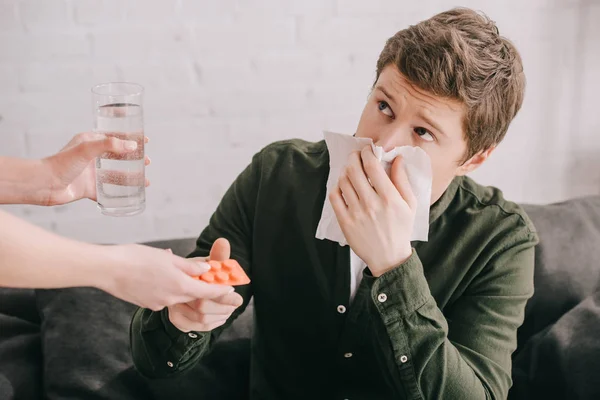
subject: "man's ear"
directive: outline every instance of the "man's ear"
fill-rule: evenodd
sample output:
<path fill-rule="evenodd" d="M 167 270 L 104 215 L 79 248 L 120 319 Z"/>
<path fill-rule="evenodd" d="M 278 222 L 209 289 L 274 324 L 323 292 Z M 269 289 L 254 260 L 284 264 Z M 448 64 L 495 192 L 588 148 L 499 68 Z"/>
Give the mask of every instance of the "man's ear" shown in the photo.
<path fill-rule="evenodd" d="M 483 164 L 488 158 L 492 154 L 496 147 L 493 146 L 472 156 L 471 158 L 457 168 L 456 175 L 460 176 L 465 175 L 473 171 Z"/>

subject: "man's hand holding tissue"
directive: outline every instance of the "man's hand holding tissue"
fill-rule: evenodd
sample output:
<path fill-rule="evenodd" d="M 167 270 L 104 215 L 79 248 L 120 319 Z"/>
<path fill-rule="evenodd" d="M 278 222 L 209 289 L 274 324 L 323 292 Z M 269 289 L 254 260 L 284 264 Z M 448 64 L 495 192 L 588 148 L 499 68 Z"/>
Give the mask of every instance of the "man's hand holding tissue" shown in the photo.
<path fill-rule="evenodd" d="M 389 177 L 369 146 L 365 146 L 361 152 L 352 152 L 345 170 L 341 175 L 335 189 L 330 193 L 329 198 L 340 226 L 351 248 L 367 265 L 374 276 L 379 276 L 386 272 L 399 266 L 411 256 L 412 250 L 410 239 L 414 223 L 417 200 L 412 190 L 400 155 L 394 159 Z"/>

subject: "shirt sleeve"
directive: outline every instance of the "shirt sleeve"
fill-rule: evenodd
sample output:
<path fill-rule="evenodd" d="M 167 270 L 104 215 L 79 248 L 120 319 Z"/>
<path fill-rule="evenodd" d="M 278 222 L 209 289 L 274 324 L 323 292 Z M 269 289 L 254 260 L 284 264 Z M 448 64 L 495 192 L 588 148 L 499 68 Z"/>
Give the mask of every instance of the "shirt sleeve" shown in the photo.
<path fill-rule="evenodd" d="M 516 347 L 517 328 L 522 324 L 526 302 L 533 295 L 533 279 L 534 247 L 537 242 L 535 234 L 529 233 L 516 238 L 493 256 L 463 294 L 450 306 L 442 312 L 432 296 L 423 270 L 423 266 L 415 250 L 404 264 L 376 278 L 366 269 L 364 273 L 371 295 L 369 306 L 372 314 L 379 316 L 373 325 L 375 345 L 378 359 L 397 392 L 402 393 L 407 399 L 506 399 L 511 383 L 511 356 Z"/>
<path fill-rule="evenodd" d="M 136 311 L 130 325 L 130 339 L 133 362 L 138 371 L 146 377 L 155 378 L 170 376 L 187 370 L 195 365 L 210 348 L 221 332 L 229 326 L 245 309 L 252 296 L 252 283 L 248 285 L 234 287 L 244 300 L 242 306 L 235 310 L 225 324 L 209 332 L 181 332 L 169 321 L 167 308 L 157 312 L 141 308 Z M 257 153 L 250 164 L 236 179 L 226 192 L 216 210 L 211 217 L 208 225 L 202 232 L 196 242 L 196 248 L 188 257 L 207 257 L 215 240 L 222 237 L 228 239 L 231 245 L 231 258 L 236 259 L 252 280 L 251 260 L 252 256 L 252 230 L 260 177 L 260 153 Z"/>

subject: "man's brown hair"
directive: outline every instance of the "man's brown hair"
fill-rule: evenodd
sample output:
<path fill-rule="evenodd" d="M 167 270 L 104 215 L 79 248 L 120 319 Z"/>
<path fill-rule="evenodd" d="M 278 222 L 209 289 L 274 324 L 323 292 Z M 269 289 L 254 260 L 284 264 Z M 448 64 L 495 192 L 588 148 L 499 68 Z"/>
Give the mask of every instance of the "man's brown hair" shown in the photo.
<path fill-rule="evenodd" d="M 496 24 L 483 14 L 466 8 L 454 8 L 400 31 L 388 39 L 377 63 L 376 82 L 385 66 L 393 63 L 407 79 L 417 87 L 438 96 L 460 101 L 466 108 L 464 127 L 468 149 L 463 162 L 480 152 L 500 143 L 504 137 L 510 123 L 522 106 L 525 87 L 525 79 L 521 58 L 514 45 L 507 39 L 500 36 Z"/>

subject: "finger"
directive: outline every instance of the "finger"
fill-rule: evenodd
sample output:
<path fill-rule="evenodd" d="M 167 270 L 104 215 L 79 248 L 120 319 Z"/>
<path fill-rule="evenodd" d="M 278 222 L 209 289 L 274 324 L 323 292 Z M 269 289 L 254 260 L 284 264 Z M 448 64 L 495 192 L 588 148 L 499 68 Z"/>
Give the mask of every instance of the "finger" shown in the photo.
<path fill-rule="evenodd" d="M 106 137 L 106 135 L 103 139 L 99 139 L 88 141 L 83 141 L 80 145 L 92 158 L 101 155 L 106 152 L 117 154 L 123 154 L 131 152 L 138 148 L 138 143 L 134 140 L 127 140 L 112 136 Z"/>
<path fill-rule="evenodd" d="M 361 152 L 361 159 L 363 167 L 367 177 L 371 181 L 372 186 L 379 195 L 390 195 L 397 190 L 386 173 L 385 170 L 379 161 L 375 156 L 370 146 L 365 146 Z"/>
<path fill-rule="evenodd" d="M 71 165 L 73 170 L 82 170 L 89 165 L 89 163 L 106 151 L 106 136 L 101 134 L 83 133 L 73 138 L 60 152 L 53 156 L 55 159 L 62 159 L 65 164 Z"/>
<path fill-rule="evenodd" d="M 221 323 L 218 325 L 220 325 L 226 321 L 231 315 L 231 313 L 227 313 L 229 314 L 198 314 L 198 322 L 199 322 L 205 325 L 205 330 L 210 330 L 209 326 L 215 323 Z"/>
<path fill-rule="evenodd" d="M 149 138 L 146 136 L 144 136 L 144 143 L 149 143 Z"/>
<path fill-rule="evenodd" d="M 228 318 L 227 318 L 220 321 L 215 322 L 211 324 L 208 324 L 205 328 L 205 330 L 199 332 L 209 332 L 223 325 L 227 322 Z"/>
<path fill-rule="evenodd" d="M 214 299 L 225 295 L 233 292 L 234 288 L 228 285 L 214 284 L 210 284 L 201 280 L 197 279 L 191 279 L 185 280 L 184 287 L 184 292 L 186 296 L 197 299 Z"/>
<path fill-rule="evenodd" d="M 193 308 L 185 303 L 181 303 L 173 306 L 171 308 L 175 313 L 180 314 L 188 320 L 194 323 L 198 323 L 206 325 L 214 323 L 219 321 L 226 320 L 231 314 L 233 311 L 219 314 L 218 313 L 206 314 L 198 310 Z"/>
<path fill-rule="evenodd" d="M 363 168 L 361 157 L 359 152 L 354 152 L 349 156 L 349 161 L 346 167 L 345 172 L 356 192 L 360 201 L 364 204 L 371 201 L 371 199 L 377 194 L 369 182 Z"/>
<path fill-rule="evenodd" d="M 151 160 L 149 156 L 147 154 L 144 159 L 145 166 L 147 166 L 151 164 Z"/>
<path fill-rule="evenodd" d="M 104 140 L 102 142 L 104 146 L 104 150 L 101 154 L 102 158 L 106 159 L 127 160 L 140 160 L 144 159 L 144 145 L 142 141 L 142 136 L 138 134 L 111 133 L 109 134 L 104 134 Z M 84 145 L 87 143 L 93 143 L 88 141 L 81 144 Z"/>
<path fill-rule="evenodd" d="M 402 197 L 406 202 L 411 209 L 414 209 L 416 206 L 416 198 L 413 191 L 409 181 L 408 176 L 405 169 L 402 156 L 397 156 L 394 160 L 392 164 L 390 177 L 392 182 Z"/>
<path fill-rule="evenodd" d="M 217 261 L 224 261 L 230 258 L 230 244 L 228 240 L 224 238 L 218 238 L 213 244 L 210 253 L 209 259 Z"/>
<path fill-rule="evenodd" d="M 145 187 L 149 187 L 150 186 L 150 182 L 149 179 L 146 178 L 145 181 Z"/>
<path fill-rule="evenodd" d="M 192 257 L 187 259 L 196 262 L 207 262 L 209 259 L 209 257 Z"/>
<path fill-rule="evenodd" d="M 72 148 L 79 144 L 83 142 L 95 140 L 102 140 L 106 138 L 106 135 L 100 133 L 92 132 L 83 132 L 79 133 L 72 138 L 61 150 L 62 151 Z"/>
<path fill-rule="evenodd" d="M 92 161 L 97 157 L 101 157 L 108 159 L 137 159 L 139 151 L 126 156 L 122 154 L 130 153 L 137 148 L 137 142 L 130 140 L 122 140 L 115 137 L 108 137 L 102 134 L 81 134 L 78 139 L 83 141 L 66 148 L 53 157 L 61 158 L 66 161 L 76 169 L 83 169 Z"/>
<path fill-rule="evenodd" d="M 340 189 L 346 204 L 350 208 L 358 207 L 360 204 L 358 196 L 354 188 L 348 179 L 347 175 L 343 174 L 340 178 L 338 183 L 339 189 Z"/>
<path fill-rule="evenodd" d="M 199 262 L 188 259 L 178 257 L 174 256 L 174 264 L 177 268 L 191 277 L 197 277 L 210 270 L 210 265 L 205 262 Z"/>
<path fill-rule="evenodd" d="M 179 303 L 173 305 L 169 307 L 169 314 L 179 314 L 189 321 L 193 322 L 196 321 L 198 312 L 187 303 Z"/>
<path fill-rule="evenodd" d="M 346 217 L 348 211 L 346 203 L 343 199 L 341 191 L 337 184 L 332 190 L 329 196 L 329 200 L 336 215 L 339 223 Z"/>
<path fill-rule="evenodd" d="M 202 307 L 212 307 L 213 303 L 228 309 L 234 310 L 242 305 L 244 301 L 243 297 L 234 291 L 232 292 L 215 298 L 209 299 L 196 299 L 190 300 L 189 304 L 193 309 L 204 312 L 207 311 Z"/>
<path fill-rule="evenodd" d="M 235 308 L 240 307 L 243 303 L 243 297 L 238 293 L 234 291 L 232 292 L 227 294 L 213 299 L 211 300 L 213 301 L 223 305 L 235 307 Z"/>
<path fill-rule="evenodd" d="M 186 305 L 185 303 L 181 303 L 168 307 L 168 317 L 171 323 L 178 329 L 183 332 L 198 331 L 203 331 L 208 328 L 202 324 L 195 321 L 195 311 L 193 315 L 188 312 L 183 311 L 181 306 Z M 188 316 L 193 317 L 189 318 Z"/>
<path fill-rule="evenodd" d="M 231 315 L 237 307 L 233 305 L 220 303 L 214 300 L 201 300 L 196 303 L 194 309 L 199 312 L 204 314 L 219 315 Z"/>

